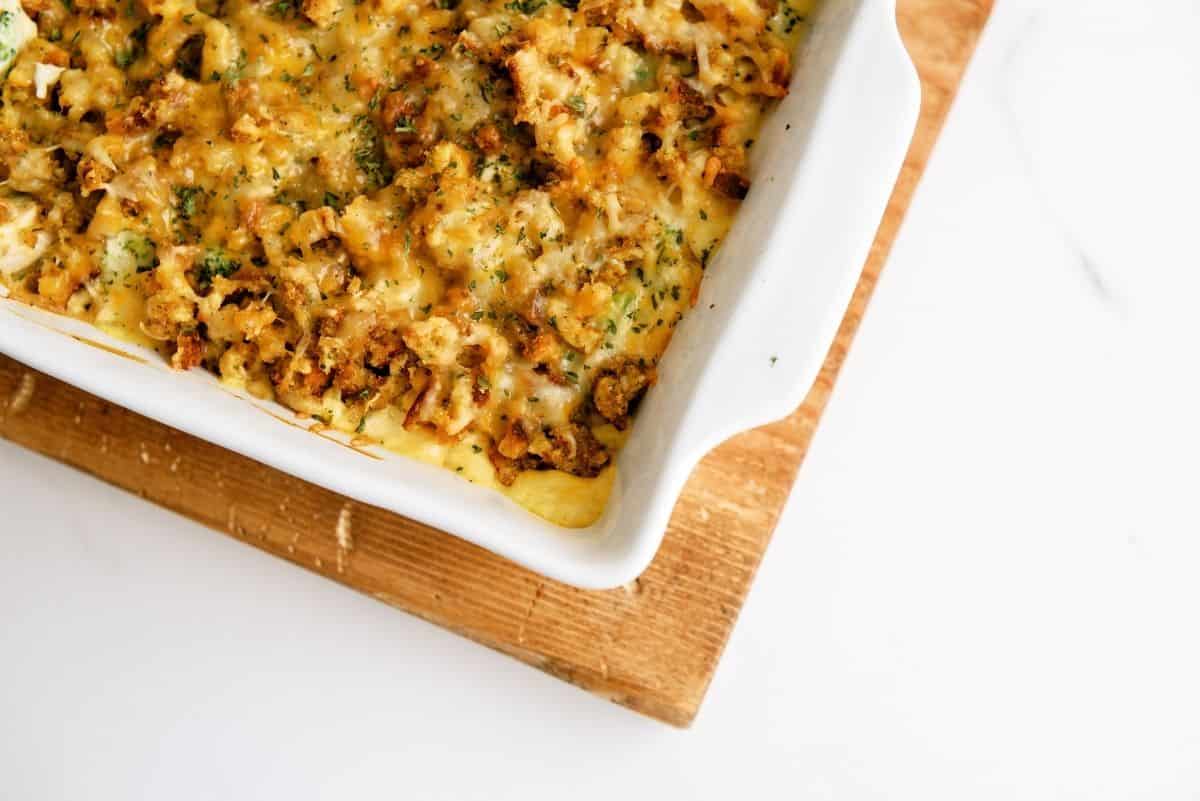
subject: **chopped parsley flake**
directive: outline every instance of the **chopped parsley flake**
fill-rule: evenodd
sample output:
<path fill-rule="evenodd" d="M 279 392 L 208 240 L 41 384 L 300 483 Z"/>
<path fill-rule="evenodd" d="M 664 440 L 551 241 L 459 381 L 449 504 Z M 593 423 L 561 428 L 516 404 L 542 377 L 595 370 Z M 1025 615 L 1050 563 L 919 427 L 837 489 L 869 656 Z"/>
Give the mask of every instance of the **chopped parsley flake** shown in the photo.
<path fill-rule="evenodd" d="M 384 154 L 382 141 L 377 126 L 368 116 L 362 115 L 356 119 L 356 131 L 357 143 L 354 152 L 355 162 L 366 178 L 369 187 L 373 190 L 388 185 L 392 179 L 392 172 Z"/>

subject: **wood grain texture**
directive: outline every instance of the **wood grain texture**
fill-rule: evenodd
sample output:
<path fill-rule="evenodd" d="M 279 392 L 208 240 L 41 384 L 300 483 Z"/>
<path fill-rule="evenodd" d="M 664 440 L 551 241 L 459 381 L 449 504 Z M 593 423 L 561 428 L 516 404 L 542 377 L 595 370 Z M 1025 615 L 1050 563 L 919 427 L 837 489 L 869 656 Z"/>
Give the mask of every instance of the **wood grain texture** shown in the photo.
<path fill-rule="evenodd" d="M 678 726 L 687 726 L 696 714 L 738 614 L 950 104 L 993 0 L 900 0 L 900 29 L 919 69 L 924 89 L 921 122 L 852 302 L 820 375 L 802 407 L 785 421 L 740 435 L 717 448 L 699 464 L 680 498 L 660 552 L 644 575 L 626 588 L 605 592 L 580 591 L 539 577 L 477 547 L 379 509 L 367 507 L 131 413 L 0 356 L 0 436 L 88 472 L 150 500 L 647 715 Z"/>

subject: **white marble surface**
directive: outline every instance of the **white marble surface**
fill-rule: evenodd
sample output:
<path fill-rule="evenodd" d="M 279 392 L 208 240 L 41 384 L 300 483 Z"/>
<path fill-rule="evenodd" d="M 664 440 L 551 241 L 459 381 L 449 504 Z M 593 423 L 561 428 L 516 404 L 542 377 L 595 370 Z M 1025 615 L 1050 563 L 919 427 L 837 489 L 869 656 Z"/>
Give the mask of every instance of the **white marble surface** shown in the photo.
<path fill-rule="evenodd" d="M 11 446 L 0 444 L 4 497 L 0 569 L 0 796 L 15 799 L 359 799 L 643 798 L 1186 799 L 1200 795 L 1200 575 L 1198 319 L 1200 201 L 1200 5 L 1194 0 L 1001 0 L 698 723 L 683 734 L 657 725 Z"/>

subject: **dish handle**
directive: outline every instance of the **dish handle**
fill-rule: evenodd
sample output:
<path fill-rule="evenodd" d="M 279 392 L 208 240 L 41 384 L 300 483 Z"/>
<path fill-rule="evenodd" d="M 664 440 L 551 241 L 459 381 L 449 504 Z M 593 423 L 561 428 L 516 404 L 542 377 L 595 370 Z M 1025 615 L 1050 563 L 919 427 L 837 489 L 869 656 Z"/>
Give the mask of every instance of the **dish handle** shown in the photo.
<path fill-rule="evenodd" d="M 723 251 L 759 256 L 726 264 L 725 274 L 735 273 L 742 264 L 756 264 L 724 321 L 715 320 L 719 333 L 708 337 L 710 354 L 679 430 L 685 441 L 703 445 L 697 456 L 736 433 L 784 418 L 800 406 L 817 377 L 851 300 L 911 142 L 921 108 L 921 87 L 916 69 L 898 33 L 895 0 L 864 0 L 839 36 L 819 26 L 798 71 L 794 106 L 782 105 L 763 137 L 801 129 L 810 133 L 789 152 L 786 142 L 764 143 L 764 153 L 777 146 L 793 174 L 785 177 L 768 171 L 755 179 L 755 190 L 767 181 L 759 199 L 753 189 L 743 212 L 750 224 L 734 229 Z M 819 88 L 825 81 L 840 83 L 823 93 L 805 93 L 804 82 Z M 713 297 L 730 297 L 729 287 L 711 286 Z M 754 223 L 762 217 L 775 223 L 765 230 Z M 822 48 L 838 55 L 822 64 Z M 708 310 L 704 290 L 697 310 Z M 866 42 L 851 42 L 842 37 L 863 37 Z M 808 74 L 829 68 L 833 75 Z M 815 253 L 809 242 L 822 244 Z M 788 187 L 773 193 L 773 185 Z"/>

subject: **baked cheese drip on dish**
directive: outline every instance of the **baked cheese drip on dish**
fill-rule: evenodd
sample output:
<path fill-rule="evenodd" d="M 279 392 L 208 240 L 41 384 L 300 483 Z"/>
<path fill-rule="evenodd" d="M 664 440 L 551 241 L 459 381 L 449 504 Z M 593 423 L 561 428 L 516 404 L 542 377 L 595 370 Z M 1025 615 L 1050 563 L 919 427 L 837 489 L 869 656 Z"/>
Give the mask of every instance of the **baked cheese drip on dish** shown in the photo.
<path fill-rule="evenodd" d="M 0 180 L 0 284 L 19 300 L 91 321 L 110 333 L 156 347 L 177 369 L 207 368 L 228 383 L 335 426 L 456 467 L 474 480 L 510 488 L 517 499 L 554 520 L 582 526 L 598 515 L 604 497 L 577 513 L 557 513 L 534 497 L 561 495 L 611 471 L 614 453 L 678 323 L 694 302 L 705 269 L 748 189 L 747 157 L 763 116 L 787 90 L 792 46 L 804 30 L 811 0 L 60 0 L 0 0 Z M 547 471 L 565 475 L 537 485 L 520 480 Z"/>

